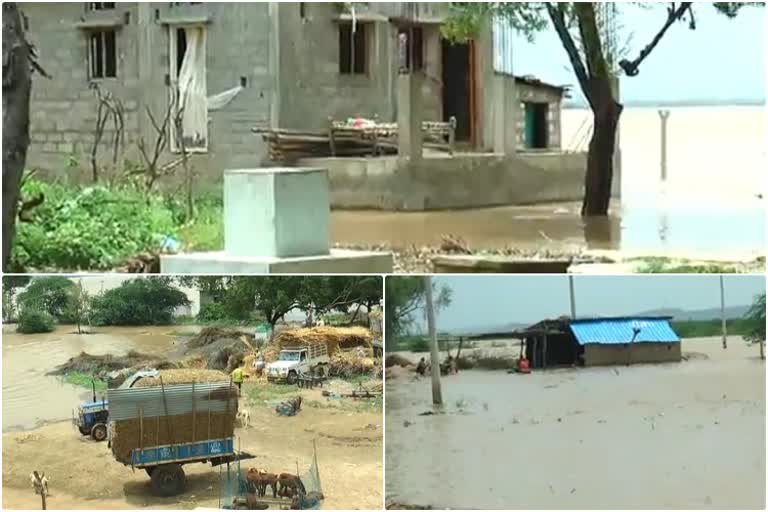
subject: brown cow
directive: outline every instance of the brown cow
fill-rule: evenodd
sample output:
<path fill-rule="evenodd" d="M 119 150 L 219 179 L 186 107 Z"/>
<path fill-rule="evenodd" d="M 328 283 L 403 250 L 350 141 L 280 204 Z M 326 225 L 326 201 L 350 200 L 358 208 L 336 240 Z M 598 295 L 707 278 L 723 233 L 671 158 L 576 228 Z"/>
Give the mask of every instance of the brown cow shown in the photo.
<path fill-rule="evenodd" d="M 266 488 L 269 486 L 272 490 L 273 498 L 277 498 L 278 486 L 278 479 L 277 475 L 267 472 L 266 470 L 254 468 L 250 468 L 246 474 L 246 478 L 253 487 L 257 494 L 262 497 L 266 496 Z"/>
<path fill-rule="evenodd" d="M 287 473 L 282 473 L 278 475 L 279 492 L 278 493 L 281 497 L 292 498 L 298 494 L 299 489 L 302 484 L 298 476 Z"/>

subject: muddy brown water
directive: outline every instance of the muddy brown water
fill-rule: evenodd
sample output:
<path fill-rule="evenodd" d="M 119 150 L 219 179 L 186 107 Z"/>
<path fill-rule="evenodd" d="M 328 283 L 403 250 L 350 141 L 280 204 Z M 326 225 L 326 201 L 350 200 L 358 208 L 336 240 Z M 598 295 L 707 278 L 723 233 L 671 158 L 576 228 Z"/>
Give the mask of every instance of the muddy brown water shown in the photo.
<path fill-rule="evenodd" d="M 734 254 L 763 254 L 765 245 L 765 213 L 762 201 L 747 197 L 742 204 L 719 205 L 715 202 L 703 201 L 691 204 L 663 206 L 658 210 L 652 208 L 660 201 L 673 202 L 651 194 L 642 205 L 616 205 L 609 218 L 581 219 L 579 204 L 571 203 L 524 207 L 507 207 L 424 212 L 334 211 L 332 225 L 333 239 L 339 243 L 387 244 L 398 249 L 414 245 L 440 245 L 442 235 L 454 235 L 465 239 L 473 249 L 495 249 L 514 247 L 527 250 L 542 248 L 557 250 L 576 248 L 652 252 L 661 254 L 685 252 L 707 255 Z"/>
<path fill-rule="evenodd" d="M 526 376 L 502 372 L 468 371 L 443 379 L 444 414 L 421 416 L 432 411 L 429 379 L 415 380 L 410 374 L 387 380 L 386 411 L 386 498 L 395 502 L 455 509 L 762 509 L 765 505 L 765 363 L 756 358 L 758 350 L 732 338 L 727 351 L 719 349 L 719 340 L 685 341 L 684 350 L 706 355 L 678 364 L 536 372 Z"/>
<path fill-rule="evenodd" d="M 45 374 L 83 351 L 92 354 L 124 354 L 131 350 L 168 357 L 177 352 L 176 337 L 172 335 L 173 326 L 131 328 L 127 327 L 93 328 L 93 334 L 77 335 L 75 326 L 59 325 L 53 333 L 23 335 L 15 332 L 15 325 L 3 325 L 2 355 L 3 359 L 2 396 L 3 432 L 33 428 L 38 424 L 71 418 L 72 410 L 83 400 L 91 401 L 91 392 L 81 387 L 65 383 L 59 378 Z"/>

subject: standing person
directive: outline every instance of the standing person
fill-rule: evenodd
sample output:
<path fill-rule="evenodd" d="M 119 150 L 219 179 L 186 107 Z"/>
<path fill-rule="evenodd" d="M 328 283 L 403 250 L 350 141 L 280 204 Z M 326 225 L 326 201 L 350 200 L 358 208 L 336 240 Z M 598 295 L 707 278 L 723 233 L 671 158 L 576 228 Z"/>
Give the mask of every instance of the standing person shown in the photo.
<path fill-rule="evenodd" d="M 244 377 L 244 373 L 241 367 L 237 367 L 232 371 L 231 375 L 233 382 L 237 385 L 238 389 L 238 396 L 242 395 L 241 394 L 241 390 Z"/>

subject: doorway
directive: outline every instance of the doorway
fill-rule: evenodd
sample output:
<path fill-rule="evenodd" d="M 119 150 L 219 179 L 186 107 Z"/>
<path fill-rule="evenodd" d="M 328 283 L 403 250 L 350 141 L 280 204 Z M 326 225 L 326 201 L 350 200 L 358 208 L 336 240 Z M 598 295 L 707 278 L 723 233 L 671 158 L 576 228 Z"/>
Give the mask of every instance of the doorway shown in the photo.
<path fill-rule="evenodd" d="M 456 131 L 456 142 L 468 142 L 475 146 L 476 140 L 476 92 L 474 46 L 472 42 L 464 43 L 453 43 L 443 38 L 442 43 L 442 85 L 443 120 L 447 122 L 451 117 L 455 117 L 457 122 Z"/>
<path fill-rule="evenodd" d="M 548 126 L 549 106 L 547 103 L 541 103 L 525 102 L 525 145 L 526 149 L 546 149 L 549 145 L 549 130 Z"/>

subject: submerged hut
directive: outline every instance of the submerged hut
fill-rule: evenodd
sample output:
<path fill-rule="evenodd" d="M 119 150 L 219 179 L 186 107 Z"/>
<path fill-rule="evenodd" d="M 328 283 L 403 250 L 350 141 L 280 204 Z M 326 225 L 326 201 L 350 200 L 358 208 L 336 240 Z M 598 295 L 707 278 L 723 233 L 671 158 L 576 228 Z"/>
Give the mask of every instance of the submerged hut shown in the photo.
<path fill-rule="evenodd" d="M 682 355 L 681 340 L 670 324 L 671 317 L 641 317 L 625 317 L 574 319 L 563 317 L 558 319 L 542 321 L 516 333 L 516 337 L 522 340 L 522 350 L 533 368 L 580 365 L 591 366 L 643 363 L 680 362 Z"/>

